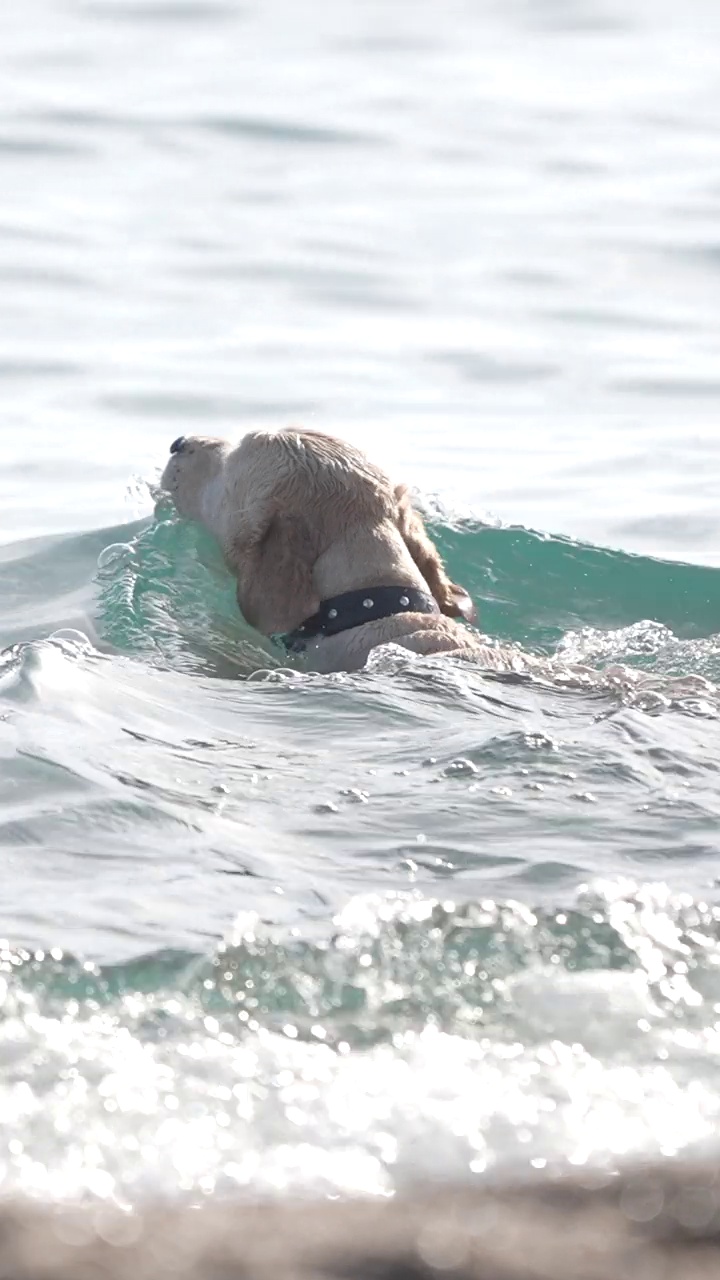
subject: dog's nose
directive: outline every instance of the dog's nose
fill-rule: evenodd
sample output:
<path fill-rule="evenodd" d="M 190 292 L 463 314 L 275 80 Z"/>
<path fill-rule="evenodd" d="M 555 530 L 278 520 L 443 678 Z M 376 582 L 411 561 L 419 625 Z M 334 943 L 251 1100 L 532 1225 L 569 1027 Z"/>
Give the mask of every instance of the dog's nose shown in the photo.
<path fill-rule="evenodd" d="M 184 436 L 180 436 L 170 445 L 170 453 L 173 454 L 182 452 L 186 442 L 186 438 Z"/>

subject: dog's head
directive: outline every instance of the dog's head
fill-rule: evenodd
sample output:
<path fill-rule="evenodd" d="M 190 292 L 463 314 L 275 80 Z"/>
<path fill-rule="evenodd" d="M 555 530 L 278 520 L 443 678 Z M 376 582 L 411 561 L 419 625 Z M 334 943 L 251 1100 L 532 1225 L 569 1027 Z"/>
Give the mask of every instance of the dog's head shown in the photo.
<path fill-rule="evenodd" d="M 212 493 L 212 485 L 218 488 L 222 479 L 224 460 L 232 448 L 228 442 L 219 438 L 199 436 L 177 438 L 170 447 L 170 456 L 161 478 L 161 487 L 171 496 L 178 511 L 182 515 L 212 527 L 206 509 Z"/>
<path fill-rule="evenodd" d="M 473 607 L 466 592 L 447 578 L 440 558 L 404 486 L 394 486 L 386 474 L 370 462 L 361 451 L 346 442 L 313 430 L 279 430 L 249 432 L 235 449 L 222 440 L 206 437 L 187 437 L 174 442 L 161 484 L 172 496 L 180 513 L 204 523 L 218 538 L 238 582 L 238 603 L 247 621 L 265 634 L 288 632 L 318 609 L 320 602 L 313 580 L 313 568 L 319 556 L 353 528 L 372 528 L 394 523 L 444 615 L 473 620 Z"/>

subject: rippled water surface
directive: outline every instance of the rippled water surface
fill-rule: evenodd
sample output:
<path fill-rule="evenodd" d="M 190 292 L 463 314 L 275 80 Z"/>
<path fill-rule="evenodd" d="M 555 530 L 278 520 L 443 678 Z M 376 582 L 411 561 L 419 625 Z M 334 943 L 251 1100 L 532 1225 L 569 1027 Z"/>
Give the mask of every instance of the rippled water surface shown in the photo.
<path fill-rule="evenodd" d="M 385 1194 L 422 1174 L 476 1176 L 501 1166 L 606 1163 L 636 1151 L 697 1151 L 716 1140 L 720 1118 L 720 700 L 720 382 L 717 339 L 720 320 L 720 12 L 714 4 L 595 0 L 303 5 L 192 0 L 30 0 L 0 12 L 0 854 L 4 884 L 0 925 L 0 1159 L 3 1189 L 133 1200 L 143 1193 L 302 1189 Z M 192 430 L 237 436 L 246 426 L 295 420 L 348 435 L 416 487 L 453 576 L 471 590 L 487 635 L 548 660 L 543 677 L 489 675 L 472 664 L 382 651 L 356 676 L 304 676 L 244 625 L 214 542 L 150 495 L 171 439 Z"/>

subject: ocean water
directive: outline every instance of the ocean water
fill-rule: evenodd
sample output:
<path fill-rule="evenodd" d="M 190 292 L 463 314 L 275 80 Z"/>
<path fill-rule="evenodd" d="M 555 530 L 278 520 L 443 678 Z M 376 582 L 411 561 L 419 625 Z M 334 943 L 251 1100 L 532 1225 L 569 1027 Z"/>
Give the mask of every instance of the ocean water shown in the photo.
<path fill-rule="evenodd" d="M 300 1191 L 386 1195 L 422 1176 L 473 1177 L 566 1164 L 614 1166 L 630 1153 L 693 1154 L 713 1147 L 720 1123 L 720 381 L 717 338 L 720 325 L 720 10 L 709 0 L 533 0 L 304 4 L 268 0 L 31 0 L 0 12 L 0 649 L 0 1188 L 60 1198 Z M 237 436 L 249 426 L 300 421 L 350 437 L 415 487 L 453 576 L 471 591 L 487 635 L 549 660 L 543 678 L 489 675 L 473 664 L 380 651 L 357 676 L 304 676 L 244 625 L 214 541 L 158 500 L 155 483 L 173 437 L 195 431 Z"/>

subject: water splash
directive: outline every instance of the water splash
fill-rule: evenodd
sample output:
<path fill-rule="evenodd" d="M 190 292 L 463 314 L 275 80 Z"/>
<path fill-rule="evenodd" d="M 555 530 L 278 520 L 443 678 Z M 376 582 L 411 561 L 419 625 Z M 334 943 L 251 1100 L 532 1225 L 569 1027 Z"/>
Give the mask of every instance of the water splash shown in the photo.
<path fill-rule="evenodd" d="M 7 1140 L 2 1163 L 5 1187 L 62 1197 L 91 1196 L 130 1202 L 141 1192 L 174 1191 L 196 1199 L 211 1191 L 306 1190 L 386 1194 L 423 1174 L 461 1176 L 504 1162 L 538 1166 L 554 1162 L 562 1149 L 573 1163 L 613 1164 L 629 1151 L 677 1152 L 709 1141 L 717 1130 L 720 1106 L 706 1070 L 720 1055 L 716 1002 L 719 995 L 720 910 L 659 886 L 603 883 L 580 891 L 571 909 L 555 911 L 490 900 L 462 904 L 397 895 L 356 898 L 317 936 L 272 929 L 246 915 L 212 957 L 166 952 L 120 967 L 85 966 L 59 952 L 30 954 L 5 945 L 1 952 L 0 1105 Z"/>

